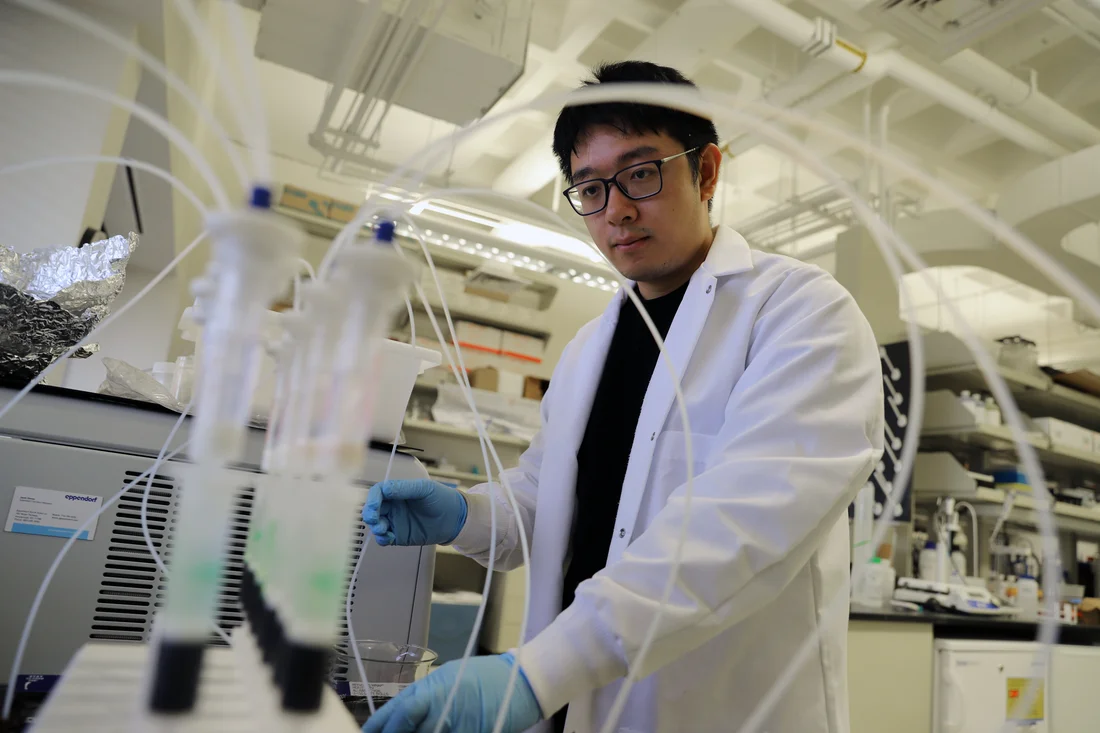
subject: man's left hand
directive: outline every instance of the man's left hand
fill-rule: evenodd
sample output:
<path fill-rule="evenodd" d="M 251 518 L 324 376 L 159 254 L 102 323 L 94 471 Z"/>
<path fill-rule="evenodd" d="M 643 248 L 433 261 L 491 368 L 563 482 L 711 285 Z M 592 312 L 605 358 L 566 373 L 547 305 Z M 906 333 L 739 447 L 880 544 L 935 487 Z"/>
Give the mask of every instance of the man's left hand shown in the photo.
<path fill-rule="evenodd" d="M 492 733 L 497 717 L 505 703 L 505 696 L 515 661 L 509 653 L 496 656 L 470 658 L 460 679 L 443 730 L 449 733 Z M 448 696 L 455 685 L 461 661 L 451 661 L 405 689 L 376 712 L 364 725 L 362 733 L 434 733 Z M 536 724 L 543 717 L 537 701 L 523 673 L 518 670 L 508 703 L 502 733 L 521 733 Z"/>

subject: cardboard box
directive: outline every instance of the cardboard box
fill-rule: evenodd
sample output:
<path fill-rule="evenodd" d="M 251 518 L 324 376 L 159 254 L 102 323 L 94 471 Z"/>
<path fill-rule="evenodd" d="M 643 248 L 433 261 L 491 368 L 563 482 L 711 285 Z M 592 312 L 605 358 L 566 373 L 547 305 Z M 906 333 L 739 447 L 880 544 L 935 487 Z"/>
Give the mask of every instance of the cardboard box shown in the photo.
<path fill-rule="evenodd" d="M 1032 422 L 1049 437 L 1053 447 L 1058 448 L 1065 448 L 1089 453 L 1093 453 L 1093 435 L 1092 431 L 1064 421 L 1052 418 L 1036 418 Z"/>
<path fill-rule="evenodd" d="M 1078 608 L 1078 624 L 1086 626 L 1100 626 L 1100 599 L 1092 598 L 1084 598 Z"/>
<path fill-rule="evenodd" d="M 503 332 L 499 329 L 467 321 L 460 320 L 455 322 L 455 334 L 458 345 L 465 349 L 470 349 L 487 353 L 500 354 L 501 350 Z"/>
<path fill-rule="evenodd" d="M 469 375 L 471 387 L 513 396 L 522 397 L 524 390 L 524 377 L 520 374 L 504 370 L 500 370 L 493 367 L 485 367 L 470 370 Z"/>
<path fill-rule="evenodd" d="M 502 335 L 501 354 L 533 363 L 541 363 L 545 348 L 545 342 L 539 338 L 503 330 Z"/>
<path fill-rule="evenodd" d="M 538 377 L 530 376 L 524 377 L 523 397 L 527 399 L 541 400 L 545 394 L 546 390 L 549 385 L 549 380 L 545 380 Z"/>
<path fill-rule="evenodd" d="M 327 196 L 289 185 L 285 185 L 278 205 L 323 217 L 328 216 L 331 199 Z"/>
<path fill-rule="evenodd" d="M 358 211 L 359 207 L 355 204 L 339 200 L 331 199 L 327 215 L 328 218 L 342 223 L 346 223 L 350 222 Z"/>

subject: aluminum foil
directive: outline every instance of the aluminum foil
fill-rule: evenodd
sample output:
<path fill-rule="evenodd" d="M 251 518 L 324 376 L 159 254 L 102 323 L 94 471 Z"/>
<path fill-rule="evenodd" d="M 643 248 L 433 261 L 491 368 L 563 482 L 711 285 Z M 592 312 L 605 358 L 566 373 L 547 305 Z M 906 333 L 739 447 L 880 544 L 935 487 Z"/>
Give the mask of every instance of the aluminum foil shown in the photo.
<path fill-rule="evenodd" d="M 84 338 L 109 313 L 109 303 L 120 293 L 125 281 L 125 267 L 137 244 L 137 235 L 132 233 L 78 247 L 44 248 L 21 254 L 0 244 L 0 377 L 24 382 L 33 378 L 74 344 Z M 99 349 L 95 344 L 83 346 L 73 355 L 77 358 L 85 358 Z"/>

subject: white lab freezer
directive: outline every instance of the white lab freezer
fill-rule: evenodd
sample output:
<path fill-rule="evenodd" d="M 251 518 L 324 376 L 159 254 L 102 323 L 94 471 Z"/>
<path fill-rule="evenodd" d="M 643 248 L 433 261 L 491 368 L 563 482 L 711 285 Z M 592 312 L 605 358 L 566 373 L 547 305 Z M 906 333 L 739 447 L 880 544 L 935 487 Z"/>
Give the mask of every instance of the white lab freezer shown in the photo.
<path fill-rule="evenodd" d="M 936 640 L 935 645 L 933 692 L 933 733 L 998 733 L 1009 719 L 1015 721 L 1018 730 L 1028 733 L 1095 733 L 1099 729 L 1094 704 L 1096 679 L 1100 678 L 1100 648 L 1063 645 L 1056 646 L 1049 671 L 1035 660 L 1038 644 L 1019 642 L 953 640 Z M 1026 686 L 1033 679 L 1040 684 L 1039 695 L 1026 710 L 1021 705 Z"/>

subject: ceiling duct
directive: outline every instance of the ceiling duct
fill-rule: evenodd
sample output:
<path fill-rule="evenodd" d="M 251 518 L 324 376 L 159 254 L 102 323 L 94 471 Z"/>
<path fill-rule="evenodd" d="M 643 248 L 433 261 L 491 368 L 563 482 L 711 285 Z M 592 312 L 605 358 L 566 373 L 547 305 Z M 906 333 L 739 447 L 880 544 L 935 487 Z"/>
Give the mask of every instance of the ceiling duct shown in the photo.
<path fill-rule="evenodd" d="M 908 43 L 935 60 L 943 60 L 974 44 L 1034 10 L 1048 4 L 1051 0 L 879 0 L 866 6 L 861 13 L 868 21 Z"/>
<path fill-rule="evenodd" d="M 524 71 L 533 0 L 267 0 L 262 7 L 255 51 L 257 57 L 309 75 L 333 85 L 309 142 L 330 160 L 370 167 L 380 132 L 391 104 L 460 126 L 485 114 L 508 90 Z M 345 89 L 356 93 L 349 101 Z"/>

